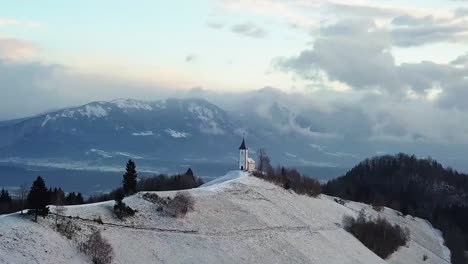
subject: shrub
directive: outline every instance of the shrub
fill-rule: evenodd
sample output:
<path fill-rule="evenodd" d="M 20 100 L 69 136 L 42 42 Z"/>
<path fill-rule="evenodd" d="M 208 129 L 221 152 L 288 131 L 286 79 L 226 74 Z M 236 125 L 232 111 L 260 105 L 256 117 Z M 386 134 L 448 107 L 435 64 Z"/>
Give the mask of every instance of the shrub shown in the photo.
<path fill-rule="evenodd" d="M 101 217 L 102 216 L 97 216 L 99 217 L 96 217 L 92 220 L 95 222 L 101 225 L 105 224 L 104 223 Z"/>
<path fill-rule="evenodd" d="M 353 235 L 377 255 L 384 259 L 385 259 L 394 252 L 401 246 L 403 246 L 409 241 L 409 232 L 398 225 L 393 225 L 383 218 L 378 217 L 375 221 L 366 219 L 366 217 L 363 211 L 361 211 L 357 219 L 349 216 L 343 216 L 343 225 L 344 229 Z"/>
<path fill-rule="evenodd" d="M 81 228 L 70 220 L 66 221 L 68 222 L 63 222 L 56 225 L 57 229 L 58 232 L 62 235 L 68 239 L 73 239 L 77 232 L 81 230 Z"/>
<path fill-rule="evenodd" d="M 374 205 L 372 206 L 375 211 L 380 212 L 384 211 L 385 207 L 384 206 Z"/>
<path fill-rule="evenodd" d="M 334 201 L 339 204 L 341 205 L 345 205 L 346 203 L 346 201 L 342 199 L 338 198 L 334 198 Z"/>
<path fill-rule="evenodd" d="M 120 219 L 124 219 L 123 218 L 135 215 L 136 212 L 137 211 L 128 206 L 123 202 L 124 196 L 124 195 L 123 191 L 118 191 L 117 193 L 116 191 L 114 210 L 115 215 Z"/>
<path fill-rule="evenodd" d="M 167 208 L 169 213 L 174 217 L 184 217 L 189 211 L 193 211 L 194 209 L 194 201 L 192 197 L 189 193 L 185 192 L 178 192 L 173 199 L 168 202 Z"/>
<path fill-rule="evenodd" d="M 321 192 L 321 185 L 319 181 L 313 178 L 302 175 L 295 169 L 289 169 L 282 167 L 275 170 L 271 170 L 267 173 L 263 173 L 258 171 L 253 173 L 253 176 L 272 182 L 282 187 L 287 190 L 290 189 L 299 194 L 303 194 L 308 195 L 314 197 L 318 196 Z"/>
<path fill-rule="evenodd" d="M 112 263 L 113 257 L 113 250 L 111 246 L 106 239 L 102 237 L 98 230 L 90 235 L 86 242 L 83 243 L 81 247 L 82 252 L 89 256 L 94 264 L 108 264 Z"/>

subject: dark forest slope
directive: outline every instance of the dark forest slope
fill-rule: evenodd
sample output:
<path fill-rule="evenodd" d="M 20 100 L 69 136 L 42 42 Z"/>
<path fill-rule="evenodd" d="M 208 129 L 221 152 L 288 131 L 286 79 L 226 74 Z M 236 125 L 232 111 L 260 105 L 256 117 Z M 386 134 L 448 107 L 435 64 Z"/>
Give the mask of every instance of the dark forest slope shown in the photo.
<path fill-rule="evenodd" d="M 368 203 L 375 205 L 383 205 L 400 211 L 404 214 L 408 214 L 428 219 L 435 226 L 443 231 L 445 240 L 452 253 L 452 260 L 453 264 L 468 263 L 464 256 L 464 250 L 468 250 L 468 175 L 460 173 L 449 168 L 445 168 L 439 163 L 431 158 L 421 159 L 401 153 L 394 156 L 389 155 L 376 157 L 365 160 L 353 168 L 343 176 L 328 182 L 324 189 L 325 193 L 345 199 Z"/>

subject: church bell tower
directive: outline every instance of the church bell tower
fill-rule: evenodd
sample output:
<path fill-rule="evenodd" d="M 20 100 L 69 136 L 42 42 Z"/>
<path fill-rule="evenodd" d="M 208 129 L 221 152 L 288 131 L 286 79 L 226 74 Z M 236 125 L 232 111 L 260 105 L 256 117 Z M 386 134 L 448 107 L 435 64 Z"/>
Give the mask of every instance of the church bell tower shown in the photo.
<path fill-rule="evenodd" d="M 248 150 L 245 144 L 245 139 L 243 138 L 242 142 L 239 148 L 239 169 L 245 171 L 249 170 L 248 169 Z"/>

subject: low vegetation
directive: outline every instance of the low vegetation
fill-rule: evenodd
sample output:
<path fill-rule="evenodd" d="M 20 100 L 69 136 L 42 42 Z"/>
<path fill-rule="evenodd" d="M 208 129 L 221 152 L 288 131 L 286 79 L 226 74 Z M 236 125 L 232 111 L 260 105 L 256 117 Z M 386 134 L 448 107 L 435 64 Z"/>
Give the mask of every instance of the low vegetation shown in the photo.
<path fill-rule="evenodd" d="M 195 188 L 200 186 L 204 183 L 202 179 L 194 175 L 191 169 L 189 168 L 186 173 L 182 174 L 174 175 L 168 175 L 162 174 L 151 177 L 147 177 L 141 178 L 137 181 L 136 186 L 137 191 L 163 191 L 182 190 Z M 93 203 L 112 200 L 115 200 L 116 196 L 118 192 L 122 191 L 122 188 L 118 188 L 108 193 L 89 197 L 86 201 L 86 203 Z M 126 173 L 124 177 L 130 178 Z"/>
<path fill-rule="evenodd" d="M 156 210 L 164 213 L 172 217 L 180 218 L 185 216 L 189 212 L 194 210 L 195 202 L 192 196 L 187 192 L 177 192 L 173 199 L 169 197 L 163 198 L 154 193 L 147 193 L 143 194 L 142 198 L 156 205 L 157 209 Z"/>
<path fill-rule="evenodd" d="M 137 211 L 128 206 L 123 202 L 124 196 L 124 192 L 122 191 L 116 193 L 115 203 L 114 208 L 114 212 L 117 217 L 118 218 L 122 220 L 122 219 L 135 215 L 136 212 Z"/>
<path fill-rule="evenodd" d="M 81 228 L 77 225 L 71 220 L 67 220 L 69 221 L 62 222 L 56 225 L 57 232 L 58 232 L 65 237 L 70 240 L 74 238 L 75 237 L 77 233 L 81 231 Z"/>
<path fill-rule="evenodd" d="M 318 196 L 321 192 L 321 185 L 319 181 L 313 178 L 306 176 L 302 175 L 295 169 L 290 169 L 282 167 L 275 169 L 270 169 L 266 172 L 258 171 L 252 174 L 257 177 L 273 183 L 282 187 L 285 189 L 289 190 L 289 189 L 299 194 L 302 194 L 314 197 Z"/>
<path fill-rule="evenodd" d="M 103 237 L 99 231 L 95 231 L 95 232 L 91 234 L 87 240 L 80 246 L 81 250 L 85 255 L 89 256 L 93 264 L 108 264 L 112 263 L 113 259 L 113 250 L 111 246 L 107 240 Z"/>
<path fill-rule="evenodd" d="M 409 240 L 409 231 L 397 225 L 393 225 L 383 218 L 378 218 L 374 220 L 366 218 L 364 211 L 362 209 L 357 219 L 346 215 L 343 219 L 343 225 L 344 229 L 353 235 L 378 256 L 384 259 L 388 257 L 400 247 L 406 245 Z"/>
<path fill-rule="evenodd" d="M 174 217 L 179 218 L 183 217 L 189 212 L 194 210 L 194 205 L 195 203 L 193 197 L 187 192 L 178 192 L 173 199 L 170 200 L 167 205 L 167 212 Z"/>

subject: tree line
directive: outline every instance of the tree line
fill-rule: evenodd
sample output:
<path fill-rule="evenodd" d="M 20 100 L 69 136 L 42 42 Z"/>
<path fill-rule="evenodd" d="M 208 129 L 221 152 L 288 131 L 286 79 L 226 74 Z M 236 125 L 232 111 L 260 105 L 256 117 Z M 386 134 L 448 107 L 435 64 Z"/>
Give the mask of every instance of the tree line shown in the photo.
<path fill-rule="evenodd" d="M 77 192 L 72 192 L 66 193 L 60 188 L 47 188 L 45 181 L 40 175 L 36 178 L 29 189 L 25 184 L 19 188 L 18 197 L 12 197 L 8 190 L 4 189 L 0 189 L 0 214 L 6 214 L 21 211 L 22 215 L 24 209 L 28 209 L 27 213 L 33 216 L 36 221 L 38 216 L 46 216 L 49 212 L 48 205 L 54 205 L 58 206 L 83 204 L 114 200 L 116 201 L 116 211 L 131 212 L 125 206 L 122 199 L 139 191 L 156 191 L 179 190 L 194 188 L 198 187 L 204 183 L 202 179 L 196 176 L 190 168 L 183 174 L 169 176 L 164 174 L 156 175 L 152 177 L 139 177 L 136 169 L 136 165 L 133 160 L 129 160 L 126 165 L 126 169 L 122 179 L 122 185 L 108 193 L 91 196 L 85 199 L 81 193 Z"/>

